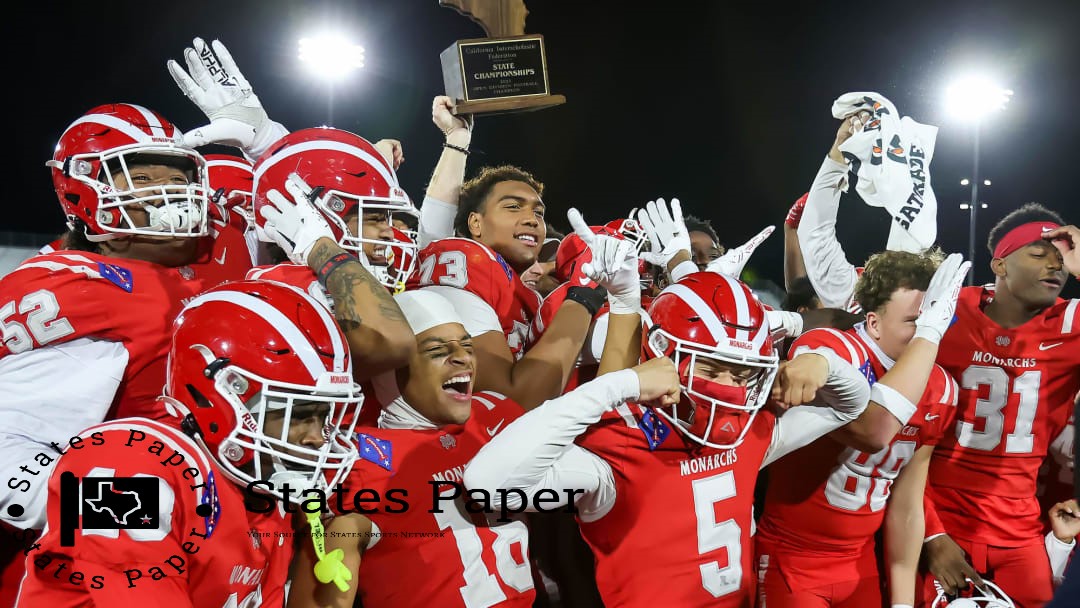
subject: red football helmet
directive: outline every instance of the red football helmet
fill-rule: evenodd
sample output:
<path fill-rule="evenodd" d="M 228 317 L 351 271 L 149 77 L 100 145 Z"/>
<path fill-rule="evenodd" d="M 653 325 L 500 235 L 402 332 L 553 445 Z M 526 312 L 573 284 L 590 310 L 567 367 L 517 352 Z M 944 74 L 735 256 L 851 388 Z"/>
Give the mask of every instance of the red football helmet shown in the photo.
<path fill-rule="evenodd" d="M 582 239 L 576 233 L 572 232 L 562 239 L 556 252 L 553 276 L 561 282 L 577 282 L 579 278 L 584 276 L 580 269 L 582 264 L 591 261 L 591 251 Z M 622 238 L 618 233 L 606 227 L 596 226 L 589 227 L 595 234 L 599 234 Z M 587 280 L 579 284 L 588 284 Z"/>
<path fill-rule="evenodd" d="M 394 239 L 393 245 L 387 246 L 385 256 L 388 263 L 384 266 L 379 265 L 372 267 L 373 274 L 379 282 L 386 286 L 395 294 L 404 291 L 408 280 L 416 269 L 418 248 L 414 240 L 403 230 L 393 227 Z"/>
<path fill-rule="evenodd" d="M 633 243 L 636 249 L 639 254 L 649 242 L 647 236 L 636 219 L 632 219 L 637 210 L 632 210 L 630 218 L 624 219 L 614 220 L 605 224 L 605 227 L 615 233 L 620 235 L 625 239 Z"/>
<path fill-rule="evenodd" d="M 285 182 L 290 174 L 296 173 L 319 194 L 312 202 L 327 219 L 339 244 L 345 249 L 352 252 L 369 268 L 388 263 L 387 249 L 395 246 L 415 249 L 415 245 L 389 238 L 365 238 L 362 233 L 363 215 L 375 213 L 385 216 L 386 223 L 392 225 L 392 212 L 410 212 L 412 205 L 398 182 L 395 172 L 376 148 L 362 137 L 349 132 L 327 127 L 302 129 L 287 135 L 274 144 L 254 165 L 255 219 L 260 226 L 264 221 L 258 209 L 269 203 L 267 196 L 270 189 L 285 193 Z M 369 254 L 364 251 L 365 245 L 371 245 Z M 396 284 L 386 284 L 390 288 L 396 288 Z"/>
<path fill-rule="evenodd" d="M 235 209 L 246 216 L 249 220 L 253 220 L 253 178 L 252 163 L 243 157 L 221 154 L 209 154 L 205 156 L 207 165 L 209 186 L 212 192 L 212 202 L 226 207 Z"/>
<path fill-rule="evenodd" d="M 748 287 L 739 281 L 712 272 L 700 272 L 692 274 L 661 292 L 650 305 L 642 339 L 643 360 L 663 356 L 674 359 L 679 375 L 684 397 L 668 411 L 658 408 L 657 412 L 690 438 L 706 446 L 728 450 L 741 443 L 753 419 L 766 402 L 778 367 L 778 356 L 773 346 L 763 305 L 755 299 Z M 717 365 L 746 381 L 743 386 L 733 386 L 710 380 L 694 373 L 715 370 Z M 692 410 L 686 423 L 681 421 L 678 408 L 687 403 Z"/>
<path fill-rule="evenodd" d="M 51 168 L 54 187 L 71 229 L 81 220 L 90 241 L 99 242 L 125 234 L 164 235 L 179 237 L 201 237 L 208 233 L 207 210 L 208 189 L 206 163 L 199 153 L 183 144 L 181 131 L 156 112 L 134 104 L 111 104 L 95 107 L 71 124 L 61 136 L 52 159 L 45 164 Z M 174 165 L 190 173 L 189 183 L 151 186 L 136 186 L 129 171 L 131 167 L 148 164 Z M 133 209 L 146 213 L 147 226 L 138 226 L 130 214 Z M 123 190 L 117 184 L 113 175 L 123 175 Z"/>
<path fill-rule="evenodd" d="M 358 454 L 350 438 L 363 393 L 353 379 L 348 344 L 329 310 L 299 289 L 272 281 L 242 281 L 223 284 L 194 298 L 175 319 L 163 401 L 183 420 L 183 426 L 237 483 L 244 485 L 254 481 L 269 480 L 279 489 L 285 481 L 298 490 L 332 487 L 346 476 Z M 314 417 L 319 409 L 307 410 L 311 405 L 328 407 L 319 445 L 290 443 L 290 422 L 297 408 L 304 419 Z"/>
<path fill-rule="evenodd" d="M 990 581 L 984 578 L 985 590 L 978 589 L 970 579 L 966 579 L 968 586 L 966 591 L 962 591 L 960 596 L 950 600 L 941 586 L 936 580 L 934 581 L 937 594 L 934 601 L 930 604 L 930 608 L 1016 608 L 1013 600 L 996 585 Z"/>

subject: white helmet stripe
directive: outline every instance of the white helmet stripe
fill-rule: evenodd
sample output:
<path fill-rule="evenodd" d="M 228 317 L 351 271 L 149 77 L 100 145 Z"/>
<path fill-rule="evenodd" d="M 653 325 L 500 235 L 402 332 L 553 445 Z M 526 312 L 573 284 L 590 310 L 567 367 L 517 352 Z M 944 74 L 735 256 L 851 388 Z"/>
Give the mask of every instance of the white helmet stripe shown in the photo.
<path fill-rule="evenodd" d="M 243 170 L 249 173 L 253 173 L 251 166 L 239 161 L 220 159 L 207 159 L 207 168 L 222 167 L 231 167 Z"/>
<path fill-rule="evenodd" d="M 269 304 L 253 296 L 239 292 L 231 291 L 219 291 L 200 295 L 187 305 L 186 309 L 191 309 L 210 302 L 228 302 L 257 313 L 278 331 L 303 363 L 311 376 L 313 384 L 326 370 L 320 358 L 308 340 L 294 323 L 282 313 Z"/>
<path fill-rule="evenodd" d="M 736 325 L 743 327 L 750 326 L 751 323 L 749 311 L 749 304 L 742 286 L 739 282 L 724 275 L 717 273 L 728 285 L 736 305 Z M 746 341 L 750 341 L 749 330 L 738 329 L 736 332 L 736 339 Z M 763 322 L 763 326 L 768 325 Z"/>
<path fill-rule="evenodd" d="M 666 291 L 681 298 L 702 320 L 712 335 L 715 343 L 729 339 L 727 332 L 721 321 L 709 305 L 696 293 L 685 285 L 677 283 L 668 287 Z"/>
<path fill-rule="evenodd" d="M 363 160 L 373 167 L 391 187 L 399 187 L 398 180 L 392 172 L 388 171 L 383 159 L 376 158 L 361 148 L 340 142 L 325 140 L 317 140 L 291 145 L 275 153 L 263 163 L 256 167 L 254 174 L 255 183 L 258 183 L 264 173 L 279 162 L 293 155 L 312 150 L 334 150 L 355 156 Z"/>
<path fill-rule="evenodd" d="M 151 133 L 156 134 L 159 130 L 162 136 L 168 137 L 169 135 L 166 133 L 163 125 L 156 115 L 151 111 L 145 107 L 134 104 L 125 104 L 139 112 L 144 118 L 148 127 L 151 129 Z"/>
<path fill-rule="evenodd" d="M 116 130 L 120 131 L 140 143 L 153 143 L 150 135 L 127 122 L 115 116 L 102 114 L 92 114 L 81 117 L 71 124 L 65 132 L 65 134 L 72 129 L 84 123 L 94 123 L 101 124 Z"/>
<path fill-rule="evenodd" d="M 302 297 L 317 311 L 327 332 L 330 336 L 334 351 L 334 358 L 333 371 L 338 372 L 351 371 L 351 358 L 348 349 L 341 339 L 341 334 L 336 321 L 331 315 L 325 304 L 321 303 L 303 290 L 293 285 L 285 283 L 279 283 L 283 286 L 288 288 Z"/>

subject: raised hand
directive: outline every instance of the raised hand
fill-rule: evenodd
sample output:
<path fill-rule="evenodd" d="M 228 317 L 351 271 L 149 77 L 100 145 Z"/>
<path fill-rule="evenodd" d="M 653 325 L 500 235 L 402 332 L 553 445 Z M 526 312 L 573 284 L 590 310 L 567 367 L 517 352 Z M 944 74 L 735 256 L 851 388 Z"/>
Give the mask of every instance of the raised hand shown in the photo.
<path fill-rule="evenodd" d="M 744 244 L 734 249 L 730 249 L 723 255 L 709 263 L 706 267 L 707 271 L 718 273 L 737 280 L 741 275 L 744 267 L 757 247 L 775 231 L 775 226 L 768 226 Z"/>
<path fill-rule="evenodd" d="M 643 252 L 642 257 L 645 261 L 669 270 L 668 265 L 677 254 L 685 251 L 688 260 L 691 249 L 689 233 L 684 222 L 679 199 L 671 199 L 670 208 L 663 198 L 648 202 L 644 208 L 638 210 L 637 219 L 649 239 L 651 247 L 649 252 Z"/>
<path fill-rule="evenodd" d="M 960 254 L 950 254 L 941 264 L 932 278 L 925 292 L 916 324 L 915 337 L 924 339 L 937 345 L 953 320 L 960 289 L 971 264 L 964 261 Z"/>
<path fill-rule="evenodd" d="M 595 281 L 607 290 L 611 314 L 632 314 L 640 312 L 640 285 L 638 271 L 638 259 L 636 248 L 629 241 L 611 236 L 593 233 L 578 210 L 571 208 L 567 215 L 569 221 L 576 234 L 591 250 L 592 260 L 582 265 L 581 270 L 586 276 Z"/>
<path fill-rule="evenodd" d="M 216 143 L 238 147 L 252 160 L 256 159 L 287 132 L 281 125 L 270 120 L 262 105 L 226 48 L 220 41 L 214 40 L 209 46 L 200 38 L 194 38 L 192 47 L 185 48 L 184 55 L 187 71 L 174 60 L 167 61 L 167 68 L 181 90 L 209 119 L 210 123 L 184 134 L 185 145 L 193 147 Z"/>

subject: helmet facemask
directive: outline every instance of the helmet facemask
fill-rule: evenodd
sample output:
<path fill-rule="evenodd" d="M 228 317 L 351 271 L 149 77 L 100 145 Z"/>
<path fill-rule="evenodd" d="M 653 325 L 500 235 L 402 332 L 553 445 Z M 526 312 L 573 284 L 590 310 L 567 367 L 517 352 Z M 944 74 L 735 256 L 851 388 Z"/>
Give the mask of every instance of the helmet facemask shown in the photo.
<path fill-rule="evenodd" d="M 218 462 L 231 474 L 245 484 L 255 481 L 270 481 L 278 492 L 285 482 L 295 491 L 289 494 L 290 501 L 300 503 L 304 498 L 304 490 L 332 488 L 346 477 L 356 458 L 356 449 L 351 439 L 362 397 L 361 390 L 348 373 L 325 372 L 314 386 L 272 381 L 232 365 L 225 365 L 214 376 L 214 386 L 218 393 L 233 406 L 237 423 L 231 433 L 220 442 L 216 454 Z M 289 434 L 295 408 L 310 404 L 329 408 L 322 431 L 323 444 L 316 448 L 289 443 Z M 273 412 L 282 412 L 284 416 L 280 433 L 270 434 L 267 430 L 267 423 Z"/>
<path fill-rule="evenodd" d="M 679 374 L 682 397 L 678 403 L 664 408 L 656 408 L 657 412 L 690 439 L 705 446 L 717 449 L 732 449 L 741 444 L 754 419 L 767 400 L 778 366 L 778 358 L 728 352 L 718 348 L 679 339 L 656 324 L 649 329 L 645 349 L 654 356 L 665 356 L 671 358 L 675 364 Z M 727 368 L 735 366 L 751 371 L 742 385 L 728 385 L 695 375 L 694 371 L 712 364 Z"/>
<path fill-rule="evenodd" d="M 68 176 L 93 190 L 99 199 L 94 219 L 105 234 L 87 234 L 88 241 L 99 242 L 112 239 L 125 234 L 153 236 L 184 237 L 201 237 L 208 234 L 208 207 L 209 191 L 205 159 L 195 151 L 171 146 L 150 146 L 140 143 L 116 148 L 103 152 L 72 155 L 64 161 L 49 161 L 48 165 L 61 170 Z M 190 183 L 135 187 L 132 177 L 132 167 L 149 164 L 185 165 L 184 170 L 194 172 Z M 132 214 L 133 209 L 146 214 L 147 225 L 139 226 Z M 121 188 L 113 175 L 123 175 L 125 187 Z"/>
<path fill-rule="evenodd" d="M 393 213 L 408 212 L 412 209 L 407 198 L 389 197 L 360 197 L 341 191 L 331 190 L 326 192 L 314 202 L 340 236 L 337 241 L 342 248 L 354 254 L 361 262 L 383 285 L 392 290 L 403 290 L 405 282 L 415 268 L 417 247 L 415 241 L 393 237 L 389 239 L 363 237 L 364 215 L 385 214 L 387 223 L 393 231 Z M 371 245 L 385 257 L 383 261 L 373 262 L 364 251 L 365 245 Z M 350 226 L 344 218 L 355 211 L 356 215 L 355 226 Z"/>

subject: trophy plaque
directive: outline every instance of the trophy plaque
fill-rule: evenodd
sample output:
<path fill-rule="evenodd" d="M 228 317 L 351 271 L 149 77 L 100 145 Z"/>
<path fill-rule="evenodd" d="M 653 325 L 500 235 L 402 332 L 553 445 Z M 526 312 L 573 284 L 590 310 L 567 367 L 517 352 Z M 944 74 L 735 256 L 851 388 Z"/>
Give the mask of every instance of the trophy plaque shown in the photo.
<path fill-rule="evenodd" d="M 548 81 L 547 64 L 543 36 L 536 34 L 524 35 L 524 22 L 527 12 L 523 0 L 440 0 L 441 5 L 453 8 L 481 25 L 489 37 L 457 41 L 440 54 L 446 95 L 454 101 L 454 114 L 492 114 L 537 110 L 565 103 L 565 96 L 551 94 Z"/>

